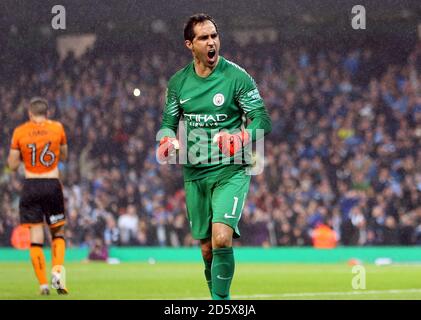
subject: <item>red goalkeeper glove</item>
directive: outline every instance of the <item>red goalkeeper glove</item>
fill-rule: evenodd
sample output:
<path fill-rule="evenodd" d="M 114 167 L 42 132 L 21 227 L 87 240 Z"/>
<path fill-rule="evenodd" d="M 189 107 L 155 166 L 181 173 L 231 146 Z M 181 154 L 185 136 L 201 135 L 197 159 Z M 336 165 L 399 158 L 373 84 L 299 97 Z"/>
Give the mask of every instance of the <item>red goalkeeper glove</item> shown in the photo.
<path fill-rule="evenodd" d="M 166 162 L 177 153 L 175 151 L 179 149 L 179 143 L 177 139 L 166 136 L 160 140 L 159 146 L 157 152 L 157 157 L 159 162 Z"/>
<path fill-rule="evenodd" d="M 218 144 L 218 146 L 222 153 L 228 157 L 232 156 L 242 149 L 245 145 L 249 143 L 250 139 L 250 136 L 248 132 L 244 130 L 234 134 L 231 134 L 225 131 L 222 131 L 216 134 L 213 139 L 213 142 Z"/>

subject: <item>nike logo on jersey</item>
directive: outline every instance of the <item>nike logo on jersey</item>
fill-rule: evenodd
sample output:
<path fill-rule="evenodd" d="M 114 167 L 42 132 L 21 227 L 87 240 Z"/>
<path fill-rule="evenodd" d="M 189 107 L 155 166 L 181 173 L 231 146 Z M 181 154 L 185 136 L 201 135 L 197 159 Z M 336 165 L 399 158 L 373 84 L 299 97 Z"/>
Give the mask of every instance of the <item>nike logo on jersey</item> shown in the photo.
<path fill-rule="evenodd" d="M 221 280 L 229 280 L 232 278 L 230 277 L 223 277 L 219 275 L 217 275 L 217 278 Z"/>
<path fill-rule="evenodd" d="M 224 217 L 229 219 L 230 218 L 236 218 L 236 216 L 230 215 L 226 213 L 224 216 Z"/>
<path fill-rule="evenodd" d="M 180 99 L 180 104 L 183 104 L 188 101 L 192 99 L 193 98 L 189 98 L 184 100 Z"/>

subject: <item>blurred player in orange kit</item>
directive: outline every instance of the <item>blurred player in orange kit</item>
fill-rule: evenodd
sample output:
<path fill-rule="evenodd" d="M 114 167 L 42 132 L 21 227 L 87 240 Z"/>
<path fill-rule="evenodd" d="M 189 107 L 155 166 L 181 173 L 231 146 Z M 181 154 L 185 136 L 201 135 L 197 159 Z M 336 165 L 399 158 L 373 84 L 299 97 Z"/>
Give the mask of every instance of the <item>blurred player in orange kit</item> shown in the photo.
<path fill-rule="evenodd" d="M 19 204 L 20 218 L 22 224 L 29 226 L 31 243 L 30 250 L 30 255 L 36 276 L 40 284 L 41 295 L 46 295 L 50 293 L 47 277 L 45 256 L 43 251 L 44 235 L 44 218 L 49 227 L 52 238 L 52 287 L 57 290 L 58 294 L 68 294 L 65 282 L 65 271 L 63 266 L 65 253 L 64 226 L 65 222 L 64 201 L 62 187 L 59 177 L 58 162 L 66 160 L 68 152 L 66 136 L 63 126 L 60 122 L 49 120 L 47 116 L 48 112 L 48 102 L 42 98 L 36 97 L 30 100 L 28 111 L 29 120 L 14 130 L 8 160 L 8 164 L 11 170 L 16 171 L 23 161 L 25 169 L 25 178 Z"/>

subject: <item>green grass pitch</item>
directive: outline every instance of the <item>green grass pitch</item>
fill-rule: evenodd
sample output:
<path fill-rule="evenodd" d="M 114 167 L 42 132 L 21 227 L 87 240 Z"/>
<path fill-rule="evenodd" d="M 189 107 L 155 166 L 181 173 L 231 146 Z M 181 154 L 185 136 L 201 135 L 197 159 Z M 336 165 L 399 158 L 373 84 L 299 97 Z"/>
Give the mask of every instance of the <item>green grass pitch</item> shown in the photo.
<path fill-rule="evenodd" d="M 66 267 L 68 288 L 71 293 L 67 296 L 58 296 L 54 290 L 50 296 L 39 296 L 38 287 L 30 262 L 21 262 L 17 263 L 1 262 L 0 267 L 0 299 L 142 299 L 176 300 L 185 299 L 210 299 L 203 273 L 202 263 L 124 263 L 113 265 L 102 263 L 68 263 Z M 421 299 L 421 265 L 393 265 L 385 266 L 365 265 L 366 289 L 354 290 L 352 286 L 352 279 L 357 275 L 352 273 L 352 267 L 346 264 L 313 264 L 237 263 L 234 280 L 231 289 L 232 299 L 263 299 L 267 300 L 318 299 L 345 299 Z"/>

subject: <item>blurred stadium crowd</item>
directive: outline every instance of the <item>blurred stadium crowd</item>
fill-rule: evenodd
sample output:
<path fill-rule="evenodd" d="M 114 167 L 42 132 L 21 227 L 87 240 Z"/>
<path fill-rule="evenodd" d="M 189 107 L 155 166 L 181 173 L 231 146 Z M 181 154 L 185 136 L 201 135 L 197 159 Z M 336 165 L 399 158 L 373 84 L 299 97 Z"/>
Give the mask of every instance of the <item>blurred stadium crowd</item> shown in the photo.
<path fill-rule="evenodd" d="M 421 245 L 421 44 L 418 44 L 402 66 L 389 64 L 369 49 L 340 52 L 330 50 L 313 52 L 304 48 L 292 49 L 266 48 L 270 54 L 259 54 L 263 51 L 233 50 L 222 55 L 244 67 L 255 79 L 272 119 L 274 131 L 265 139 L 265 169 L 262 175 L 253 177 L 250 191 L 240 224 L 242 235 L 235 245 L 276 246 L 296 246 L 311 245 L 312 230 L 321 223 L 331 225 L 342 245 Z M 113 55 L 91 51 L 78 60 L 70 55 L 63 61 L 49 55 L 32 71 L 11 76 L 7 83 L 0 83 L 0 128 L 1 132 L 0 169 L 0 246 L 9 246 L 12 230 L 18 223 L 18 205 L 22 175 L 8 172 L 6 162 L 12 130 L 27 119 L 26 106 L 31 96 L 43 96 L 50 101 L 52 117 L 63 122 L 67 131 L 70 158 L 61 168 L 68 219 L 66 233 L 68 246 L 88 246 L 99 237 L 109 245 L 126 245 L 189 246 L 197 243 L 191 239 L 186 215 L 181 170 L 178 165 L 160 166 L 155 159 L 155 136 L 160 124 L 166 86 L 169 76 L 190 61 L 188 55 L 157 51 L 153 54 L 133 55 Z M 141 88 L 140 97 L 133 96 L 133 88 Z"/>

